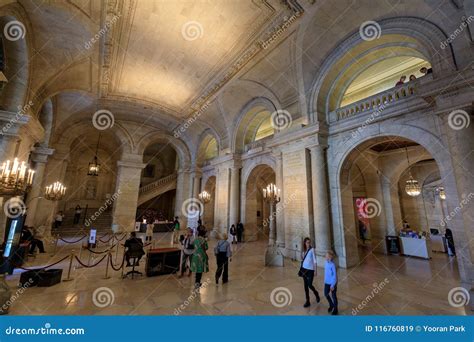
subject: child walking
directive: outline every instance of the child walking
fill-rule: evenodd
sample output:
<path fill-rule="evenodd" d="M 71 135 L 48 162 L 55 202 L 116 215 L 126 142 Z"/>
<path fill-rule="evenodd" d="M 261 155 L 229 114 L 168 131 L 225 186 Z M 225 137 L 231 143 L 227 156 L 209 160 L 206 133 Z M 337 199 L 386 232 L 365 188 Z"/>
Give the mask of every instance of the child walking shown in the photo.
<path fill-rule="evenodd" d="M 333 251 L 328 251 L 326 254 L 325 268 L 324 287 L 324 294 L 329 304 L 328 312 L 334 315 L 338 315 L 337 287 L 337 276 L 336 267 L 334 261 L 334 256 L 335 256 Z"/>

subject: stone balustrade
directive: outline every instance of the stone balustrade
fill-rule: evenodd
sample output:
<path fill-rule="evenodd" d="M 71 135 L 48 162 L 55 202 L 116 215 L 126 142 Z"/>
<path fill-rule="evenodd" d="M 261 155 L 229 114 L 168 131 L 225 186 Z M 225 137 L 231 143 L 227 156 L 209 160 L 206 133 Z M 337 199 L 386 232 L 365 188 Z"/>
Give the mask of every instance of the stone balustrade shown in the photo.
<path fill-rule="evenodd" d="M 399 101 L 416 94 L 416 89 L 417 81 L 413 81 L 390 89 L 371 96 L 340 108 L 329 113 L 329 122 L 332 123 L 346 119 L 362 113 L 379 109 L 390 103 Z"/>
<path fill-rule="evenodd" d="M 244 149 L 245 151 L 246 152 L 259 148 L 262 150 L 265 148 L 266 143 L 272 139 L 273 139 L 274 135 L 271 135 L 266 137 L 252 142 L 245 145 Z"/>
<path fill-rule="evenodd" d="M 158 187 L 168 183 L 177 179 L 177 174 L 171 174 L 171 175 L 161 178 L 144 186 L 140 187 L 139 192 L 140 196 L 141 195 L 150 191 Z"/>

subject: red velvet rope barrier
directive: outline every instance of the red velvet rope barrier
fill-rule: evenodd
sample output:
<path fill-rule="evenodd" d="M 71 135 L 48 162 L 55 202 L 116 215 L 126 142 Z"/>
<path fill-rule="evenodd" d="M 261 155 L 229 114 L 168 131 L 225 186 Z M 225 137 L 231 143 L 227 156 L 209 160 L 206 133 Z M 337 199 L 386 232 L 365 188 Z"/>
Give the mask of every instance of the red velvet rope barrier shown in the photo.
<path fill-rule="evenodd" d="M 18 268 L 29 271 L 42 270 L 49 268 L 56 265 L 65 260 L 69 258 L 69 256 L 65 256 L 65 257 L 54 263 L 50 265 L 40 268 L 35 268 L 31 269 L 31 268 L 18 267 Z"/>
<path fill-rule="evenodd" d="M 107 243 L 113 239 L 114 239 L 114 236 L 111 236 L 107 241 L 103 241 L 99 236 L 99 239 L 98 240 L 103 243 Z"/>
<path fill-rule="evenodd" d="M 94 254 L 101 254 L 110 252 L 116 245 L 116 244 L 114 245 L 108 249 L 104 251 L 98 252 L 94 251 L 89 248 L 86 248 L 88 251 Z"/>
<path fill-rule="evenodd" d="M 112 260 L 112 256 L 109 254 L 110 257 L 109 258 L 110 264 L 112 268 L 114 271 L 118 271 L 122 269 L 124 265 L 125 260 L 125 256 L 122 260 L 122 262 L 120 266 L 121 267 L 115 268 L 115 267 Z"/>
<path fill-rule="evenodd" d="M 69 244 L 73 244 L 79 242 L 85 238 L 86 237 L 88 236 L 86 235 L 84 235 L 84 236 L 79 239 L 79 240 L 71 242 L 72 241 L 67 241 L 59 237 L 58 240 L 60 240 L 64 242 Z"/>
<path fill-rule="evenodd" d="M 127 233 L 124 233 L 124 234 L 121 239 L 117 239 L 118 243 L 119 242 L 125 239 L 127 235 Z"/>
<path fill-rule="evenodd" d="M 80 265 L 86 268 L 92 268 L 100 264 L 108 255 L 104 255 L 96 264 L 92 265 L 90 265 L 90 266 L 83 263 L 81 261 L 76 255 L 75 258 Z"/>

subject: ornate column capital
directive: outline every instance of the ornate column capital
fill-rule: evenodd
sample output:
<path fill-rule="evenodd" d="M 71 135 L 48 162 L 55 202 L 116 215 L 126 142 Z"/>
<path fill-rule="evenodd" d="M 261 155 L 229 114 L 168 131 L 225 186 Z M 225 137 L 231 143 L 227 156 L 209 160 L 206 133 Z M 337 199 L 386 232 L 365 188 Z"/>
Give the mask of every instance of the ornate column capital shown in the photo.
<path fill-rule="evenodd" d="M 48 157 L 52 155 L 55 151 L 56 150 L 43 146 L 38 146 L 33 149 L 32 154 L 32 160 L 36 163 L 46 163 L 48 159 Z"/>

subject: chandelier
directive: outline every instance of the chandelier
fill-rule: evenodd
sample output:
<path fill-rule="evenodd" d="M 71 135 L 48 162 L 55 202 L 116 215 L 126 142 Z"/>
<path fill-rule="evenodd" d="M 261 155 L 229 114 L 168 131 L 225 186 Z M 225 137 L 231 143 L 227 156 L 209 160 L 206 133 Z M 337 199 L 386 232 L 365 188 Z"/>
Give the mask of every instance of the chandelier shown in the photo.
<path fill-rule="evenodd" d="M 210 202 L 211 196 L 207 191 L 202 191 L 198 196 L 201 202 L 205 204 L 206 203 Z"/>
<path fill-rule="evenodd" d="M 99 134 L 98 143 L 97 143 L 95 155 L 92 161 L 92 162 L 89 163 L 88 170 L 88 175 L 91 176 L 97 176 L 99 175 L 100 165 L 98 162 L 98 156 L 97 158 L 100 139 L 100 132 Z"/>
<path fill-rule="evenodd" d="M 280 196 L 281 192 L 280 190 L 275 184 L 271 183 L 272 184 L 267 185 L 267 187 L 263 189 L 263 196 L 266 201 L 271 202 L 277 203 L 280 202 Z"/>
<path fill-rule="evenodd" d="M 439 197 L 441 200 L 445 200 L 446 199 L 446 195 L 444 187 L 439 187 L 436 189 L 436 193 L 437 192 Z"/>
<path fill-rule="evenodd" d="M 412 197 L 415 197 L 421 194 L 421 187 L 418 182 L 418 181 L 413 178 L 410 171 L 409 172 L 409 179 L 406 181 L 405 190 L 408 195 Z M 410 164 L 407 147 L 406 149 L 406 153 L 408 165 L 408 168 L 410 168 Z"/>
<path fill-rule="evenodd" d="M 1 168 L 0 179 L 0 192 L 5 193 L 20 193 L 25 191 L 27 187 L 32 186 L 33 178 L 35 171 L 30 169 L 24 161 L 21 162 L 20 163 L 16 157 L 12 162 L 8 160 L 2 164 Z"/>
<path fill-rule="evenodd" d="M 45 199 L 53 201 L 57 201 L 61 200 L 64 196 L 66 191 L 66 187 L 61 183 L 60 182 L 56 182 L 48 186 L 46 186 L 45 191 Z"/>

